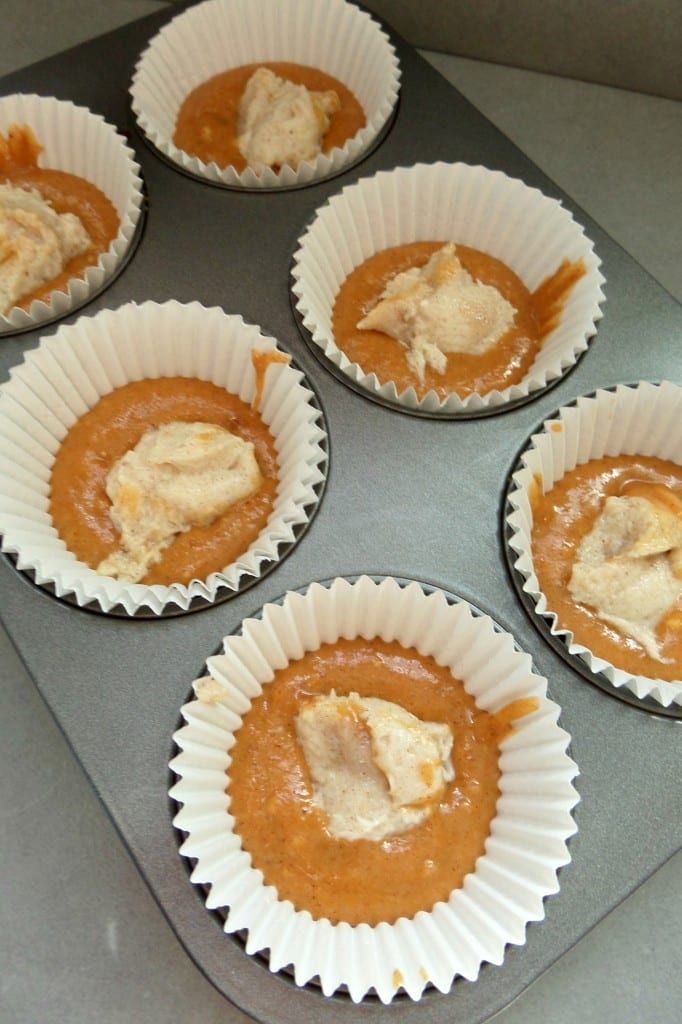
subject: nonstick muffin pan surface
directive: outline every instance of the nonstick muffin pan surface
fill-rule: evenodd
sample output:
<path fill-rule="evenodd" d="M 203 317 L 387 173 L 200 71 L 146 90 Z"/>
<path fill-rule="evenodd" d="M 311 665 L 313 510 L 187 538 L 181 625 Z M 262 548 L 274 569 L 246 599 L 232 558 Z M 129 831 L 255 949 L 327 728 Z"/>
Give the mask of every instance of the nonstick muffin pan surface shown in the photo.
<path fill-rule="evenodd" d="M 163 621 L 126 621 L 73 608 L 37 587 L 5 558 L 0 559 L 0 616 L 17 649 L 174 930 L 202 971 L 223 994 L 258 1020 L 272 1022 L 392 1020 L 425 1024 L 484 1021 L 511 1000 L 679 848 L 678 723 L 615 700 L 574 672 L 540 637 L 528 619 L 507 576 L 499 524 L 506 477 L 527 437 L 543 418 L 576 396 L 624 380 L 682 379 L 682 309 L 668 294 L 519 151 L 412 50 L 393 35 L 404 74 L 397 117 L 385 140 L 365 161 L 333 180 L 295 191 L 264 195 L 224 191 L 189 179 L 163 163 L 147 148 L 133 126 L 126 93 L 137 56 L 174 9 L 162 12 L 3 79 L 2 92 L 39 92 L 85 104 L 127 133 L 138 156 L 148 191 L 149 213 L 139 248 L 119 278 L 78 315 L 133 301 L 196 300 L 240 314 L 289 349 L 314 385 L 326 414 L 330 440 L 329 482 L 317 518 L 290 557 L 245 594 L 196 614 Z M 388 1009 L 371 999 L 357 1007 L 342 995 L 326 1001 L 313 987 L 300 990 L 286 974 L 271 975 L 260 958 L 246 956 L 239 941 L 223 934 L 219 919 L 208 914 L 178 852 L 168 792 L 172 739 L 190 684 L 223 638 L 265 603 L 316 579 L 367 572 L 417 578 L 455 592 L 490 613 L 532 655 L 535 669 L 548 678 L 550 696 L 562 706 L 561 724 L 572 736 L 571 754 L 579 766 L 578 834 L 569 842 L 572 863 L 560 871 L 560 892 L 546 901 L 546 920 L 529 927 L 525 946 L 508 948 L 502 967 L 486 965 L 475 983 L 458 980 L 449 996 L 428 992 L 418 1005 L 399 997 Z M 480 421 L 438 422 L 397 413 L 369 401 L 337 380 L 311 354 L 296 326 L 289 300 L 289 271 L 296 242 L 318 206 L 344 185 L 378 170 L 436 160 L 461 161 L 499 169 L 563 201 L 594 241 L 606 280 L 604 315 L 588 351 L 566 378 L 527 405 Z M 42 334 L 35 330 L 0 342 L 0 373 L 3 380 Z"/>

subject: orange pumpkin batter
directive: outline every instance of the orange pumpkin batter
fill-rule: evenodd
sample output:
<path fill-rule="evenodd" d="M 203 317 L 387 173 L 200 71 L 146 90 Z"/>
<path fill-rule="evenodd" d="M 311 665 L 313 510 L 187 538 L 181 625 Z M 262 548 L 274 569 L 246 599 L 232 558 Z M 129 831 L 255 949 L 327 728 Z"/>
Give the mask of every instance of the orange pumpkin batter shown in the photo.
<path fill-rule="evenodd" d="M 193 90 L 184 101 L 178 114 L 173 141 L 178 148 L 207 163 L 214 162 L 222 168 L 232 165 L 240 173 L 248 165 L 237 144 L 237 125 L 239 104 L 248 79 L 260 67 L 266 67 L 281 77 L 314 91 L 334 90 L 340 99 L 340 109 L 331 115 L 330 126 L 323 140 L 323 151 L 328 152 L 343 145 L 363 128 L 366 122 L 364 111 L 352 92 L 340 81 L 317 69 L 287 62 L 244 65 L 216 75 Z"/>
<path fill-rule="evenodd" d="M 645 497 L 653 485 L 661 498 L 660 486 L 670 489 L 672 502 L 682 498 L 682 467 L 660 459 L 643 456 L 619 456 L 593 460 L 569 472 L 544 496 L 536 486 L 532 494 L 533 520 L 532 548 L 534 565 L 541 589 L 546 594 L 549 609 L 558 615 L 559 625 L 572 631 L 577 641 L 596 654 L 629 673 L 670 681 L 682 679 L 682 610 L 673 610 L 659 625 L 657 633 L 665 663 L 651 658 L 639 644 L 600 619 L 588 606 L 574 603 L 567 588 L 580 542 L 591 529 L 608 496 Z"/>
<path fill-rule="evenodd" d="M 427 241 L 412 243 L 380 251 L 356 268 L 344 281 L 336 298 L 333 313 L 333 332 L 336 345 L 366 373 L 374 372 L 382 384 L 393 380 L 399 394 L 412 385 L 420 398 L 432 389 L 443 399 L 454 392 L 463 398 L 474 392 L 484 395 L 494 389 L 502 390 L 520 381 L 530 369 L 543 341 L 555 326 L 572 287 L 585 272 L 584 264 L 565 262 L 532 293 L 509 267 L 495 258 L 477 250 L 457 244 L 457 255 L 462 265 L 475 280 L 495 287 L 517 310 L 514 323 L 502 338 L 484 354 L 448 353 L 446 372 L 442 375 L 427 365 L 423 385 L 407 364 L 406 350 L 400 342 L 379 331 L 357 329 L 357 323 L 377 302 L 389 279 L 406 270 L 423 266 L 444 243 Z"/>
<path fill-rule="evenodd" d="M 280 670 L 252 705 L 235 737 L 229 774 L 230 813 L 235 817 L 235 830 L 267 883 L 276 887 L 280 900 L 289 899 L 298 910 L 307 909 L 315 919 L 375 924 L 429 909 L 461 886 L 483 852 L 499 794 L 498 746 L 515 719 L 538 708 L 534 699 L 515 702 L 496 716 L 479 709 L 447 667 L 440 667 L 434 659 L 394 643 L 356 639 L 327 644 Z M 426 821 L 409 831 L 380 841 L 335 839 L 325 829 L 323 813 L 311 803 L 312 788 L 308 769 L 295 732 L 294 720 L 301 702 L 316 694 L 328 694 L 333 688 L 340 697 L 353 692 L 398 703 L 421 719 L 449 724 L 453 730 L 455 780 L 448 785 L 440 804 Z"/>
<path fill-rule="evenodd" d="M 48 301 L 51 291 L 67 292 L 70 279 L 83 278 L 87 268 L 96 265 L 101 255 L 106 253 L 119 232 L 120 222 L 115 207 L 105 195 L 87 180 L 63 171 L 38 168 L 38 158 L 42 150 L 30 127 L 12 125 L 6 137 L 0 134 L 0 183 L 7 183 L 19 187 L 35 188 L 50 202 L 57 213 L 72 213 L 79 217 L 91 238 L 91 245 L 86 251 L 68 262 L 61 274 L 22 298 L 17 307 L 28 310 L 34 300 Z"/>
<path fill-rule="evenodd" d="M 237 397 L 208 382 L 180 377 L 135 381 L 108 394 L 72 426 L 58 450 L 51 476 L 50 511 L 55 527 L 69 550 L 79 559 L 94 568 L 118 546 L 119 536 L 108 515 L 111 504 L 105 490 L 106 477 L 116 461 L 137 444 L 147 430 L 173 421 L 204 422 L 218 424 L 254 444 L 256 456 L 264 481 L 259 491 L 234 505 L 207 527 L 195 527 L 177 536 L 144 578 L 144 584 L 189 583 L 193 578 L 204 579 L 238 559 L 263 530 L 271 513 L 278 484 L 277 458 L 273 437 L 259 415 Z"/>

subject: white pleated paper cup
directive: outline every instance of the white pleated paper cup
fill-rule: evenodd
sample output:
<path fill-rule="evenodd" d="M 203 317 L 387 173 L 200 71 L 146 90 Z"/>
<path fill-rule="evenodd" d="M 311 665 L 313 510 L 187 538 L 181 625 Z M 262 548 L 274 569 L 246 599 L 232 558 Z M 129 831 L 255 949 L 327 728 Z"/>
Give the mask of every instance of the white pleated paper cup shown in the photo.
<path fill-rule="evenodd" d="M 385 32 L 366 12 L 343 0 L 208 0 L 183 12 L 162 28 L 138 61 L 131 86 L 132 107 L 139 126 L 151 143 L 166 157 L 187 172 L 217 184 L 250 189 L 292 187 L 308 184 L 339 172 L 357 160 L 375 144 L 396 106 L 400 83 L 400 70 L 396 53 Z M 343 146 L 292 167 L 238 170 L 233 166 L 221 168 L 214 162 L 207 164 L 175 146 L 173 139 L 179 109 L 190 92 L 215 75 L 246 64 L 284 61 L 314 67 L 336 78 L 352 91 L 364 110 L 366 125 Z"/>
<path fill-rule="evenodd" d="M 40 168 L 59 170 L 81 177 L 97 187 L 114 205 L 120 222 L 118 233 L 105 253 L 101 254 L 97 263 L 84 271 L 83 276 L 70 279 L 66 291 L 52 291 L 48 301 L 34 300 L 27 311 L 14 306 L 6 315 L 0 314 L 0 335 L 28 329 L 62 317 L 86 302 L 113 278 L 128 254 L 141 216 L 143 197 L 140 169 L 133 152 L 122 135 L 100 115 L 65 100 L 35 95 L 16 94 L 0 97 L 0 133 L 6 134 L 12 124 L 30 127 L 42 149 L 37 163 Z"/>
<path fill-rule="evenodd" d="M 533 672 L 530 656 L 517 650 L 512 637 L 464 601 L 451 602 L 442 591 L 390 577 L 377 581 L 365 576 L 352 581 L 341 578 L 286 595 L 280 603 L 265 605 L 259 617 L 244 620 L 239 634 L 224 638 L 222 654 L 207 659 L 209 676 L 224 688 L 224 700 L 213 705 L 194 700 L 182 707 L 183 726 L 173 737 L 181 752 L 169 765 L 179 779 L 169 793 L 182 806 L 173 823 L 187 835 L 179 852 L 195 862 L 191 881 L 209 889 L 205 905 L 210 909 L 227 908 L 225 932 L 247 932 L 246 952 L 252 955 L 267 949 L 271 972 L 291 965 L 297 986 L 317 980 L 327 997 L 343 986 L 357 1003 L 372 990 L 387 1004 L 401 987 L 416 1001 L 429 984 L 446 993 L 458 975 L 475 981 L 483 962 L 501 964 L 507 944 L 523 945 L 528 922 L 544 918 L 544 897 L 559 891 L 557 869 L 571 861 L 566 841 L 577 830 L 570 812 L 579 799 L 572 783 L 579 770 L 567 753 L 569 735 L 558 725 L 559 707 L 548 698 L 546 680 Z M 397 641 L 448 666 L 481 708 L 494 713 L 517 698 L 536 697 L 539 709 L 519 721 L 500 747 L 500 795 L 483 857 L 450 899 L 393 924 L 332 924 L 279 899 L 275 887 L 266 885 L 235 830 L 226 786 L 235 736 L 252 702 L 272 680 L 276 671 L 325 643 L 358 637 Z"/>
<path fill-rule="evenodd" d="M 476 414 L 526 399 L 562 376 L 586 349 L 600 319 L 604 280 L 593 244 L 569 212 L 557 201 L 499 171 L 458 163 L 440 163 L 383 171 L 344 188 L 317 211 L 314 220 L 298 241 L 292 273 L 296 308 L 314 345 L 349 381 L 376 398 L 411 411 L 432 415 Z M 530 370 L 518 384 L 483 394 L 474 393 L 463 399 L 453 393 L 443 399 L 432 389 L 420 399 L 413 386 L 399 393 L 394 382 L 380 381 L 372 369 L 351 361 L 336 343 L 332 323 L 334 302 L 344 281 L 354 269 L 381 250 L 418 241 L 453 242 L 475 248 L 506 263 L 531 292 L 565 260 L 582 260 L 587 271 L 570 293 L 557 326 L 544 341 Z"/>
<path fill-rule="evenodd" d="M 613 687 L 629 692 L 641 700 L 648 698 L 665 707 L 682 704 L 682 681 L 671 682 L 628 673 L 593 653 L 576 639 L 572 632 L 561 627 L 540 586 L 533 563 L 532 548 L 533 513 L 531 502 L 532 492 L 539 487 L 545 494 L 571 470 L 592 460 L 610 456 L 629 455 L 654 456 L 682 466 L 682 387 L 668 382 L 658 385 L 642 382 L 634 386 L 621 385 L 612 390 L 598 390 L 593 395 L 579 398 L 575 405 L 563 407 L 543 424 L 542 430 L 531 437 L 528 446 L 519 458 L 521 468 L 512 474 L 507 502 L 513 511 L 507 516 L 508 544 L 513 554 L 513 567 L 523 581 L 522 590 L 531 600 L 536 613 L 548 626 L 552 636 L 560 638 L 569 653 L 579 659 L 596 678 L 600 677 Z"/>
<path fill-rule="evenodd" d="M 288 364 L 274 364 L 268 369 L 259 414 L 272 433 L 277 453 L 279 482 L 272 512 L 263 531 L 238 560 L 201 580 L 167 586 L 126 583 L 97 573 L 71 553 L 56 531 L 49 512 L 50 478 L 57 450 L 71 426 L 108 393 L 135 380 L 182 376 L 211 382 L 249 403 L 255 395 L 255 373 L 251 360 L 252 350 L 276 351 L 276 341 L 262 334 L 259 328 L 219 309 L 173 301 L 125 305 L 64 326 L 26 355 L 24 363 L 12 369 L 10 380 L 0 387 L 0 529 L 3 551 L 16 556 L 18 569 L 32 572 L 38 584 L 52 586 L 58 597 L 71 596 L 79 606 L 95 605 L 107 612 L 119 608 L 129 614 L 185 610 L 237 592 L 260 576 L 294 544 L 318 503 L 326 472 L 326 436 L 322 413 L 301 372 Z"/>

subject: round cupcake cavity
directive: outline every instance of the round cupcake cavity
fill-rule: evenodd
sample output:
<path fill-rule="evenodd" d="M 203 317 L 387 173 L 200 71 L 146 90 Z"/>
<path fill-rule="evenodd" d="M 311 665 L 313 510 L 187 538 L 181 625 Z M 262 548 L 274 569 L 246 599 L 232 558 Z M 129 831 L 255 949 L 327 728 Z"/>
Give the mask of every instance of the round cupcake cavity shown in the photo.
<path fill-rule="evenodd" d="M 669 382 L 658 385 L 643 382 L 632 386 L 620 385 L 612 390 L 599 390 L 592 395 L 578 398 L 575 404 L 561 408 L 543 424 L 542 430 L 532 436 L 510 478 L 505 519 L 510 562 L 514 580 L 539 631 L 585 675 L 610 693 L 649 709 L 666 708 L 672 714 L 682 705 L 682 680 L 672 682 L 632 673 L 597 655 L 569 630 L 562 627 L 539 582 L 534 565 L 532 547 L 534 493 L 546 494 L 573 469 L 599 459 L 623 455 L 653 457 L 682 466 L 682 444 L 678 427 L 682 410 L 682 388 Z"/>
<path fill-rule="evenodd" d="M 345 986 L 356 1003 L 373 989 L 386 1004 L 403 988 L 413 1000 L 419 999 L 429 984 L 447 993 L 457 974 L 475 981 L 483 962 L 501 963 L 507 943 L 523 944 L 527 922 L 544 917 L 543 898 L 558 890 L 557 869 L 570 860 L 565 841 L 576 831 L 571 812 L 578 798 L 572 783 L 578 769 L 565 752 L 570 738 L 557 724 L 559 707 L 547 698 L 546 681 L 533 673 L 530 658 L 516 649 L 513 639 L 467 603 L 415 582 L 362 577 L 351 580 L 340 578 L 286 594 L 279 603 L 265 605 L 258 617 L 243 621 L 239 633 L 225 638 L 222 654 L 208 659 L 209 686 L 216 691 L 217 704 L 193 700 L 181 709 L 185 724 L 173 737 L 181 751 L 170 764 L 179 779 L 169 794 L 182 806 L 173 823 L 187 835 L 180 852 L 195 861 L 192 881 L 208 889 L 207 908 L 227 908 L 225 932 L 247 931 L 246 953 L 267 950 L 272 972 L 292 963 L 296 983 L 303 986 L 317 976 L 326 996 Z M 537 710 L 521 719 L 500 746 L 500 797 L 482 858 L 449 900 L 391 924 L 331 924 L 278 898 L 277 890 L 265 885 L 235 829 L 229 797 L 230 748 L 253 699 L 266 689 L 278 669 L 325 644 L 358 637 L 396 641 L 450 668 L 480 708 L 494 713 L 517 699 L 536 698 Z"/>
<path fill-rule="evenodd" d="M 29 126 L 43 150 L 38 159 L 38 166 L 75 175 L 97 187 L 113 204 L 119 220 L 118 232 L 106 252 L 101 254 L 96 264 L 86 268 L 82 276 L 71 278 L 66 290 L 53 290 L 48 301 L 34 300 L 27 311 L 16 306 L 0 318 L 0 335 L 23 330 L 63 317 L 93 296 L 120 270 L 138 235 L 143 207 L 142 182 L 133 152 L 116 129 L 100 116 L 70 102 L 42 96 L 16 94 L 0 98 L 0 133 L 6 134 L 12 125 Z"/>
<path fill-rule="evenodd" d="M 409 412 L 437 416 L 479 415 L 524 401 L 559 378 L 587 348 L 601 314 L 603 278 L 599 270 L 600 262 L 588 237 L 560 203 L 500 172 L 461 164 L 438 164 L 384 171 L 349 186 L 328 201 L 299 240 L 292 273 L 297 312 L 317 354 L 353 386 L 377 400 Z M 501 260 L 532 292 L 565 261 L 583 263 L 585 272 L 568 294 L 558 324 L 549 332 L 524 378 L 501 391 L 475 392 L 463 398 L 454 392 L 443 399 L 433 389 L 421 397 L 413 386 L 400 390 L 393 381 L 380 380 L 371 366 L 352 362 L 339 346 L 333 327 L 334 304 L 342 286 L 352 272 L 380 252 L 414 242 L 454 242 Z"/>
<path fill-rule="evenodd" d="M 328 0 L 324 5 L 313 0 L 208 0 L 177 16 L 159 32 L 139 59 L 131 87 L 133 110 L 143 134 L 161 154 L 187 172 L 215 184 L 239 188 L 275 188 L 300 186 L 337 173 L 355 162 L 377 142 L 396 105 L 400 79 L 399 64 L 393 47 L 379 25 L 367 14 L 345 0 Z M 294 167 L 237 170 L 234 166 L 219 167 L 213 162 L 207 164 L 177 147 L 173 141 L 178 111 L 186 97 L 198 86 L 219 73 L 245 65 L 286 61 L 321 70 L 343 83 L 361 103 L 367 124 L 344 144 Z"/>
<path fill-rule="evenodd" d="M 151 615 L 190 610 L 238 592 L 274 565 L 295 544 L 316 509 L 326 477 L 326 438 L 322 413 L 301 372 L 283 361 L 268 368 L 259 413 L 273 437 L 277 454 L 279 483 L 268 523 L 248 549 L 231 565 L 217 567 L 206 579 L 196 579 L 187 584 L 129 584 L 100 574 L 74 557 L 56 531 L 49 512 L 51 469 L 60 445 L 70 428 L 105 395 L 131 382 L 150 378 L 187 377 L 210 382 L 250 404 L 256 392 L 257 380 L 251 357 L 253 351 L 277 353 L 276 342 L 239 317 L 195 303 L 185 305 L 174 302 L 131 304 L 65 326 L 26 355 L 24 363 L 14 368 L 9 381 L 0 388 L 0 434 L 4 440 L 0 489 L 0 528 L 3 551 L 16 555 L 18 569 L 32 572 L 36 581 L 81 606 Z"/>

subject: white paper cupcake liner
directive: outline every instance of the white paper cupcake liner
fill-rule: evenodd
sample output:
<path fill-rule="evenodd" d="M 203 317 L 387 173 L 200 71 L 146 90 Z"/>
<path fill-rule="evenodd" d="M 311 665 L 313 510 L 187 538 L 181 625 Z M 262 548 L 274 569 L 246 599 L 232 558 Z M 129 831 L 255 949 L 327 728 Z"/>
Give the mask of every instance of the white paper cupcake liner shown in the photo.
<path fill-rule="evenodd" d="M 243 621 L 240 634 L 224 638 L 224 653 L 207 659 L 209 676 L 225 689 L 224 701 L 213 705 L 194 700 L 181 709 L 186 724 L 173 736 L 181 752 L 169 765 L 180 778 L 169 793 L 182 806 L 173 823 L 187 835 L 180 853 L 196 860 L 191 881 L 210 888 L 205 902 L 208 909 L 228 908 L 225 932 L 247 931 L 246 953 L 268 950 L 271 972 L 292 964 L 297 986 L 318 979 L 325 996 L 345 986 L 356 1003 L 372 990 L 387 1004 L 402 987 L 414 1001 L 420 998 L 427 984 L 447 993 L 457 975 L 475 981 L 483 962 L 502 963 L 507 943 L 523 945 L 528 922 L 544 918 L 543 898 L 558 891 L 557 870 L 570 861 L 566 840 L 577 830 L 570 812 L 579 799 L 572 783 L 579 770 L 566 753 L 570 736 L 558 726 L 559 707 L 547 697 L 546 680 L 533 673 L 530 656 L 517 650 L 511 637 L 463 601 L 449 603 L 442 591 L 427 592 L 417 583 L 386 578 L 377 583 L 365 575 L 354 582 L 339 578 L 328 584 L 313 584 L 303 593 L 288 593 L 280 604 L 265 604 L 261 617 Z M 532 696 L 539 700 L 539 710 L 521 720 L 501 745 L 501 791 L 485 852 L 460 889 L 428 911 L 377 926 L 329 923 L 278 899 L 276 888 L 266 885 L 234 830 L 226 784 L 234 736 L 251 704 L 279 669 L 322 644 L 359 636 L 400 642 L 449 666 L 481 708 L 494 712 L 516 699 Z"/>
<path fill-rule="evenodd" d="M 131 86 L 132 108 L 142 131 L 158 150 L 184 170 L 212 182 L 233 187 L 256 188 L 294 187 L 337 173 L 364 154 L 377 139 L 396 106 L 400 81 L 400 70 L 394 48 L 376 21 L 346 0 L 209 0 L 178 15 L 156 35 L 138 62 Z M 219 73 L 245 64 L 284 61 L 315 67 L 337 78 L 352 91 L 365 111 L 366 125 L 344 145 L 293 168 L 285 164 L 277 173 L 269 167 L 259 173 L 250 167 L 240 173 L 232 166 L 220 169 L 213 161 L 209 165 L 174 146 L 173 140 L 178 112 L 187 95 L 200 84 Z"/>
<path fill-rule="evenodd" d="M 380 172 L 345 188 L 322 206 L 298 243 L 292 274 L 296 308 L 314 344 L 351 381 L 375 397 L 415 412 L 446 415 L 473 414 L 524 399 L 560 377 L 586 349 L 601 315 L 603 277 L 599 269 L 601 263 L 583 229 L 560 203 L 497 170 L 463 164 L 436 163 Z M 557 327 L 547 336 L 528 374 L 516 385 L 482 394 L 474 393 L 463 399 L 454 393 L 442 400 L 432 389 L 421 400 L 412 386 L 400 393 L 393 382 L 381 383 L 371 369 L 350 361 L 335 342 L 332 324 L 333 306 L 341 285 L 350 273 L 371 256 L 390 247 L 426 240 L 458 242 L 496 257 L 510 267 L 532 291 L 565 260 L 583 260 L 587 271 L 572 289 Z"/>
<path fill-rule="evenodd" d="M 592 396 L 579 398 L 575 405 L 564 407 L 543 424 L 542 432 L 532 436 L 520 459 L 523 468 L 513 474 L 507 499 L 513 511 L 506 519 L 510 532 L 508 543 L 515 556 L 514 567 L 523 579 L 523 591 L 532 599 L 536 614 L 546 621 L 553 636 L 561 638 L 569 653 L 580 659 L 595 676 L 601 676 L 617 689 L 624 689 L 639 699 L 650 698 L 665 707 L 682 704 L 682 682 L 673 682 L 633 675 L 598 657 L 575 639 L 571 631 L 561 628 L 541 589 L 533 564 L 532 551 L 533 514 L 529 494 L 531 488 L 540 487 L 545 494 L 568 472 L 577 466 L 605 456 L 632 455 L 654 456 L 682 465 L 682 388 L 669 382 L 658 385 L 643 382 L 635 386 L 619 386 L 614 390 L 599 390 Z"/>
<path fill-rule="evenodd" d="M 43 149 L 38 160 L 39 167 L 59 170 L 79 176 L 99 188 L 115 206 L 120 222 L 119 232 L 106 253 L 101 255 L 96 265 L 86 269 L 83 276 L 70 281 L 66 292 L 53 290 L 48 301 L 34 300 L 28 311 L 15 307 L 5 315 L 0 314 L 0 335 L 29 328 L 67 315 L 73 308 L 82 305 L 114 275 L 127 253 L 140 218 L 143 198 L 139 164 L 123 136 L 101 116 L 67 101 L 44 96 L 16 94 L 0 98 L 0 133 L 6 134 L 12 124 L 30 126 Z"/>
<path fill-rule="evenodd" d="M 105 611 L 121 606 L 129 615 L 144 609 L 158 615 L 171 606 L 186 611 L 195 599 L 211 603 L 221 592 L 236 591 L 280 557 L 280 549 L 293 543 L 312 513 L 327 468 L 322 414 L 300 371 L 281 363 L 269 367 L 259 413 L 273 435 L 278 456 L 279 485 L 271 516 L 262 533 L 238 560 L 202 580 L 168 586 L 125 583 L 99 574 L 77 559 L 58 536 L 49 513 L 50 476 L 57 450 L 70 427 L 106 394 L 134 380 L 181 376 L 210 381 L 249 403 L 255 395 L 255 373 L 251 361 L 251 350 L 276 350 L 276 342 L 237 316 L 196 302 L 185 305 L 174 302 L 130 304 L 64 326 L 27 355 L 0 390 L 0 529 L 3 551 L 17 555 L 18 569 L 33 571 L 37 584 L 52 584 L 58 596 L 73 595 L 80 606 L 96 603 Z"/>

